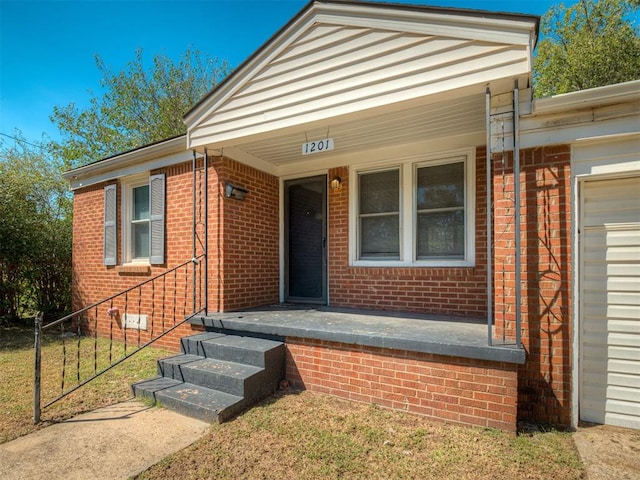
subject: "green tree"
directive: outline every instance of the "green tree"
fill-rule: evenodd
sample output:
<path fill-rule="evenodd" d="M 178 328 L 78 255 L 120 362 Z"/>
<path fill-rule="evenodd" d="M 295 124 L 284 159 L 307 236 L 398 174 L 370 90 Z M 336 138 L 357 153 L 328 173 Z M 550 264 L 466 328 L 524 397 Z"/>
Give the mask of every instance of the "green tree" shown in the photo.
<path fill-rule="evenodd" d="M 637 23 L 637 16 L 640 0 L 581 0 L 566 10 L 562 3 L 554 6 L 543 16 L 541 26 L 542 39 L 538 44 L 533 67 L 534 92 L 536 97 L 542 97 L 633 80 L 640 78 L 640 38 Z"/>
<path fill-rule="evenodd" d="M 100 85 L 103 92 L 102 96 L 92 95 L 89 107 L 80 111 L 74 103 L 55 107 L 51 119 L 61 132 L 62 140 L 57 146 L 57 152 L 70 166 L 75 167 L 151 143 L 180 135 L 186 132 L 186 127 L 182 119 L 184 114 L 229 72 L 228 64 L 202 55 L 197 51 L 186 50 L 177 64 L 164 55 L 154 56 L 151 68 L 145 68 L 142 50 L 138 50 L 134 58 L 121 72 L 113 73 L 99 56 L 95 57 L 97 67 L 103 76 Z"/>
<path fill-rule="evenodd" d="M 60 174 L 64 167 L 62 163 L 54 160 L 49 153 L 49 145 L 44 141 L 37 145 L 26 142 L 20 133 L 16 131 L 15 140 L 11 145 L 5 140 L 0 140 L 0 319 L 14 320 L 38 310 L 50 315 L 63 313 L 70 308 L 71 285 L 71 249 L 72 207 L 66 184 Z"/>

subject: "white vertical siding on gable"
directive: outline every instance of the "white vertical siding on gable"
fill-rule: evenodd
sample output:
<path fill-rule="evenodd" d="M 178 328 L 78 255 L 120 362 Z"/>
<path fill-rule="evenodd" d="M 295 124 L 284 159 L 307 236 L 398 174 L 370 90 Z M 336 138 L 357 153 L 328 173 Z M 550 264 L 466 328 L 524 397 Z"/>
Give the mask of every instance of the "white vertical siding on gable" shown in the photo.
<path fill-rule="evenodd" d="M 192 145 L 212 144 L 366 109 L 418 98 L 432 94 L 485 83 L 498 78 L 503 78 L 528 72 L 529 53 L 528 45 L 511 45 L 481 41 L 359 27 L 336 27 L 332 25 L 316 24 L 247 78 L 241 88 L 228 97 L 219 101 L 208 116 L 189 132 Z"/>

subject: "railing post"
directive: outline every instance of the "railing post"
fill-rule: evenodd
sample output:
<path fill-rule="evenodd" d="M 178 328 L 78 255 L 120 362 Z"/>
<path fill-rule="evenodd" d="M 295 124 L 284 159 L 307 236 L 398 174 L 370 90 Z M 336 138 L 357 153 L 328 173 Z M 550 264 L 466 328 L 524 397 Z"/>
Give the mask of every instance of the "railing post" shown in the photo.
<path fill-rule="evenodd" d="M 34 367 L 34 410 L 33 419 L 36 424 L 40 422 L 41 416 L 41 343 L 43 320 L 43 312 L 38 312 L 35 317 L 35 343 L 34 347 L 35 352 Z"/>

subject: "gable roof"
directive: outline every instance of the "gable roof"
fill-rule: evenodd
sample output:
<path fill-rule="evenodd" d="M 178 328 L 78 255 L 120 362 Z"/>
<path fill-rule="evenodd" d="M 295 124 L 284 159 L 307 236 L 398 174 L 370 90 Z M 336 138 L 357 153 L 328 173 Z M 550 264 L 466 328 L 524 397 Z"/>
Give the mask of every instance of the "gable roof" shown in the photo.
<path fill-rule="evenodd" d="M 188 128 L 187 144 L 191 148 L 206 146 L 216 148 L 245 139 L 255 141 L 277 130 L 281 132 L 331 118 L 335 118 L 475 85 L 483 91 L 486 84 L 501 78 L 508 79 L 508 88 L 512 87 L 514 77 L 522 76 L 522 86 L 530 80 L 532 51 L 537 37 L 539 18 L 535 16 L 407 5 L 336 0 L 317 0 L 311 2 L 254 54 L 189 111 L 184 118 Z"/>

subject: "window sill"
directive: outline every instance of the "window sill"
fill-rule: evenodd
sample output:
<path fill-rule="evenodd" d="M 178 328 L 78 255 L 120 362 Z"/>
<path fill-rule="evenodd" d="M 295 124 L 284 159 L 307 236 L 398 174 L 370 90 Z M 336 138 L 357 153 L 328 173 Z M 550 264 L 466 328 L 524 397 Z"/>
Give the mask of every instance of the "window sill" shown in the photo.
<path fill-rule="evenodd" d="M 132 263 L 130 264 L 124 264 L 116 266 L 116 272 L 122 275 L 147 275 L 151 274 L 151 267 L 149 264 L 139 263 L 141 264 Z"/>
<path fill-rule="evenodd" d="M 350 266 L 355 267 L 389 267 L 412 268 L 427 268 L 431 267 L 436 268 L 443 268 L 475 267 L 475 261 L 460 260 L 458 261 L 453 260 L 431 261 L 426 261 L 406 262 L 394 260 L 359 260 L 351 262 Z"/>

